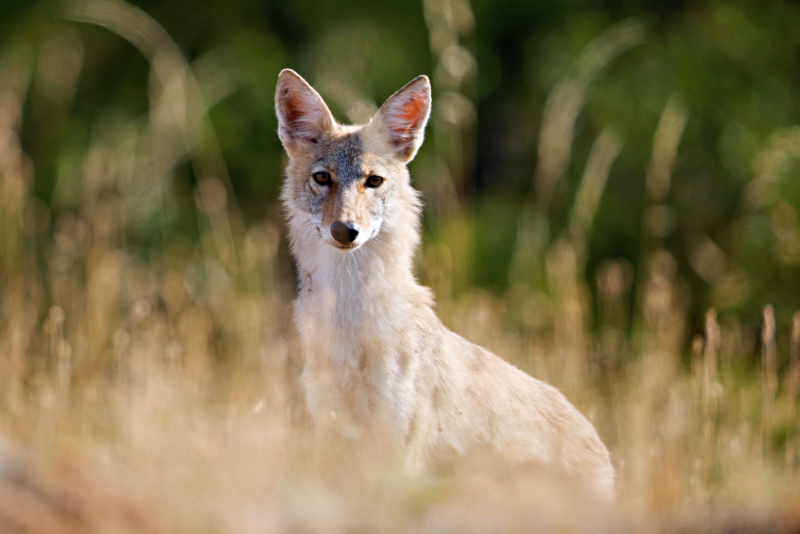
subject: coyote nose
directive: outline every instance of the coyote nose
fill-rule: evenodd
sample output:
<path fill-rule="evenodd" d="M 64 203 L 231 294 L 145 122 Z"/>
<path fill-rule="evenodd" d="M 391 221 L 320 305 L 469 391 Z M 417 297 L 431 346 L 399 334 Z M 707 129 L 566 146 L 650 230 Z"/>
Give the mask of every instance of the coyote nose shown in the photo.
<path fill-rule="evenodd" d="M 347 245 L 355 241 L 359 233 L 358 229 L 354 223 L 345 223 L 337 221 L 332 224 L 330 230 L 331 234 L 336 241 L 344 245 Z"/>

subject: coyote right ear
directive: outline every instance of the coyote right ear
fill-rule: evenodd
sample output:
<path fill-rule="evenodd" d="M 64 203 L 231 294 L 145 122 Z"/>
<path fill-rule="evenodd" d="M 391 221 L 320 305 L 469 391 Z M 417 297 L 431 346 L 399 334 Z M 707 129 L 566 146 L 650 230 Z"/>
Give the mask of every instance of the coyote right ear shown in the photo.
<path fill-rule="evenodd" d="M 412 160 L 423 141 L 425 128 L 431 111 L 431 85 L 427 76 L 421 75 L 414 79 L 388 99 L 377 113 L 373 121 L 382 123 L 386 130 L 389 143 L 401 159 L 406 162 Z"/>
<path fill-rule="evenodd" d="M 291 69 L 284 69 L 279 76 L 275 98 L 277 115 L 279 124 L 278 133 L 281 140 L 288 153 L 292 155 L 300 144 L 317 143 L 324 134 L 332 130 L 334 123 L 333 117 L 320 95 L 301 77 Z"/>

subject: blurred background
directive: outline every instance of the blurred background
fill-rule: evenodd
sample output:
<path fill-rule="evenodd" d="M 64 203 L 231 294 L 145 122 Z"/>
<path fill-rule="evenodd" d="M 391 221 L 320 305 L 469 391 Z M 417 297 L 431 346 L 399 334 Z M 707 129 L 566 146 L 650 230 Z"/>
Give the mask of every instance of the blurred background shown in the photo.
<path fill-rule="evenodd" d="M 180 413 L 190 448 L 202 424 L 227 428 L 234 442 L 241 414 L 273 413 L 269 429 L 307 424 L 297 380 L 302 364 L 289 317 L 296 284 L 278 198 L 286 158 L 275 131 L 274 92 L 279 70 L 292 67 L 316 87 L 340 122 L 365 123 L 386 98 L 420 73 L 431 76 L 435 101 L 425 143 L 409 169 L 425 200 L 423 245 L 417 257 L 418 278 L 436 291 L 439 315 L 449 327 L 563 390 L 594 422 L 613 454 L 624 493 L 657 506 L 742 498 L 743 479 L 774 497 L 793 480 L 800 458 L 796 409 L 800 382 L 800 85 L 800 5 L 786 1 L 412 0 L 291 0 L 160 1 L 78 0 L 1 3 L 0 17 L 0 435 L 31 450 L 87 449 L 102 443 L 148 465 L 165 452 L 158 444 Z M 208 445 L 201 454 L 227 454 Z"/>

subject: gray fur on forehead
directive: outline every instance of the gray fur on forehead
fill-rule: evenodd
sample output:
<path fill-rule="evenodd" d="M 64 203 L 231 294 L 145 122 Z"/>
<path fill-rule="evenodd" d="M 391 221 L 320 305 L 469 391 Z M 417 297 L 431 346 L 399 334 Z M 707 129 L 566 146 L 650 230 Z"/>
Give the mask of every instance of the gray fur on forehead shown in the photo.
<path fill-rule="evenodd" d="M 363 146 L 360 133 L 354 132 L 328 139 L 325 143 L 325 155 L 323 159 L 326 164 L 331 165 L 332 169 L 336 174 L 339 179 L 340 183 L 344 186 L 355 180 L 360 180 L 362 172 L 362 167 Z"/>

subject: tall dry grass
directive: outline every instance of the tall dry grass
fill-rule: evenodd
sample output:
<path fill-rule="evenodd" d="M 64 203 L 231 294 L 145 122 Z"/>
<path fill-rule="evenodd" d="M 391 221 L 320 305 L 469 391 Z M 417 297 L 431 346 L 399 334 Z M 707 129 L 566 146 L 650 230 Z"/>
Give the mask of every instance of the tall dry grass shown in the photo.
<path fill-rule="evenodd" d="M 499 297 L 465 285 L 464 258 L 468 253 L 468 212 L 458 202 L 472 107 L 464 84 L 474 63 L 459 40 L 472 29 L 467 1 L 425 1 L 437 71 L 434 82 L 449 100 L 432 126 L 441 164 L 442 240 L 423 249 L 424 281 L 438 290 L 444 323 L 539 378 L 557 386 L 596 424 L 618 471 L 618 506 L 602 510 L 567 484 L 535 469 L 455 471 L 411 478 L 395 465 L 359 452 L 357 429 L 345 429 L 333 443 L 314 442 L 296 377 L 301 364 L 289 319 L 290 299 L 280 287 L 292 281 L 279 262 L 280 228 L 277 219 L 243 223 L 207 113 L 213 94 L 153 18 L 120 0 L 69 4 L 62 17 L 106 27 L 132 43 L 151 61 L 150 110 L 146 117 L 97 130 L 86 150 L 62 165 L 55 188 L 77 189 L 76 210 L 57 211 L 30 194 L 35 172 L 20 143 L 23 110 L 33 83 L 46 83 L 59 99 L 71 98 L 82 58 L 81 42 L 67 29 L 33 59 L 30 49 L 8 48 L 0 61 L 0 528 L 12 532 L 402 532 L 731 531 L 747 525 L 764 532 L 796 531 L 800 523 L 798 397 L 800 390 L 800 315 L 794 314 L 789 346 L 776 339 L 775 315 L 794 311 L 765 308 L 760 342 L 732 316 L 707 311 L 704 333 L 691 339 L 688 293 L 677 277 L 676 260 L 660 243 L 670 212 L 664 201 L 688 112 L 677 97 L 668 102 L 654 137 L 639 273 L 623 260 L 607 259 L 593 281 L 585 279 L 586 249 L 600 197 L 624 140 L 612 124 L 597 139 L 587 162 L 566 233 L 549 242 L 546 218 L 551 192 L 569 164 L 572 130 L 590 82 L 612 58 L 644 38 L 637 21 L 625 21 L 588 47 L 575 78 L 555 87 L 544 111 L 536 192 L 521 221 L 509 292 Z M 199 180 L 193 197 L 199 235 L 189 240 L 169 232 L 176 168 L 188 157 Z M 780 161 L 784 135 L 757 160 L 753 199 L 768 189 L 769 161 Z M 136 228 L 153 225 L 160 238 L 145 255 L 129 241 Z M 698 255 L 700 264 L 714 261 L 713 243 Z M 754 369 L 747 357 L 760 346 L 762 366 Z M 32 65 L 37 62 L 46 82 L 36 82 Z"/>

